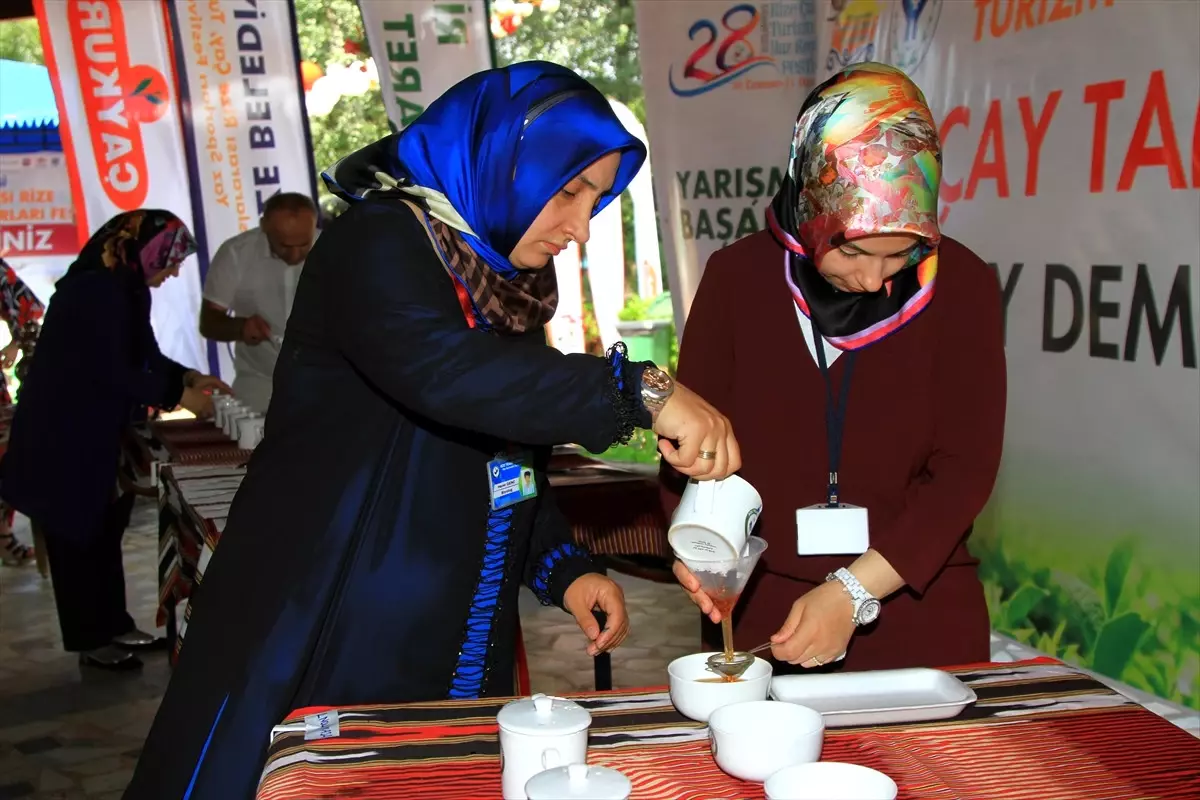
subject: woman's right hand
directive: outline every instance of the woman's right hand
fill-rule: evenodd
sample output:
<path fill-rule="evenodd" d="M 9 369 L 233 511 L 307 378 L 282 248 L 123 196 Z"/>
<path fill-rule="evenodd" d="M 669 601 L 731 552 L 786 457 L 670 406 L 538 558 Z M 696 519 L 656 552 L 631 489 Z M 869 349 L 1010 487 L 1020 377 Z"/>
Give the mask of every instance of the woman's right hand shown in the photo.
<path fill-rule="evenodd" d="M 741 455 L 730 421 L 713 406 L 682 384 L 676 383 L 673 392 L 659 413 L 654 424 L 654 432 L 660 436 L 659 449 L 664 459 L 679 472 L 689 477 L 699 479 L 723 479 L 741 468 Z M 699 458 L 702 451 L 713 453 L 713 458 Z"/>
<path fill-rule="evenodd" d="M 202 389 L 194 387 L 185 387 L 182 394 L 179 405 L 192 413 L 199 419 L 211 418 L 214 409 L 212 397 Z"/>

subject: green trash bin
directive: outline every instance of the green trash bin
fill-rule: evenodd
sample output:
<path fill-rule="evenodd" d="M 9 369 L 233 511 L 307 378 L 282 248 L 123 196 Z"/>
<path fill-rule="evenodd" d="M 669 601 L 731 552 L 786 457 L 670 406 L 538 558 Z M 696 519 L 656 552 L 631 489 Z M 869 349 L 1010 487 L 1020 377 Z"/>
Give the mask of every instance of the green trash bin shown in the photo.
<path fill-rule="evenodd" d="M 629 357 L 632 361 L 651 361 L 665 369 L 669 362 L 672 330 L 672 320 L 647 320 L 619 321 L 616 326 L 619 334 L 627 346 Z"/>

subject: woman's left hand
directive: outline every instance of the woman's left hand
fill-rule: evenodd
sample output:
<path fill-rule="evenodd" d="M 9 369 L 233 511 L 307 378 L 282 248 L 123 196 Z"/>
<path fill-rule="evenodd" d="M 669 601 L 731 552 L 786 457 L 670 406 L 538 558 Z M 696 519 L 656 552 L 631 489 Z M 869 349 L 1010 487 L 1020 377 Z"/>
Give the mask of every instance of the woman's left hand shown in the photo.
<path fill-rule="evenodd" d="M 8 345 L 3 348 L 0 352 L 0 367 L 7 369 L 11 368 L 15 363 L 20 352 L 20 346 L 18 342 L 13 341 Z"/>
<path fill-rule="evenodd" d="M 830 581 L 811 590 L 794 602 L 791 610 L 782 627 L 772 637 L 772 655 L 778 660 L 810 668 L 829 664 L 845 653 L 856 626 L 853 620 L 853 603 L 840 582 Z"/>
<path fill-rule="evenodd" d="M 588 639 L 587 654 L 593 657 L 614 649 L 622 643 L 628 632 L 628 620 L 622 588 L 608 577 L 597 573 L 586 573 L 572 582 L 564 594 L 564 606 L 574 617 Z M 606 626 L 602 631 L 593 613 L 594 608 L 607 614 Z"/>
<path fill-rule="evenodd" d="M 214 376 L 203 374 L 196 370 L 189 370 L 184 377 L 184 383 L 185 387 L 192 388 L 202 391 L 218 391 L 232 395 L 233 391 L 230 387 L 218 378 Z"/>

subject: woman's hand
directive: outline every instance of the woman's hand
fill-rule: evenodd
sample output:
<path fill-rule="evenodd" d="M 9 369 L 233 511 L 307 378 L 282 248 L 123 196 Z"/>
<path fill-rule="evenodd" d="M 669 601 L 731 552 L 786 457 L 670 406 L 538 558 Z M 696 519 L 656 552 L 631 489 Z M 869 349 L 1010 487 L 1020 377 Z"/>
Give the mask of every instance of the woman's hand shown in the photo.
<path fill-rule="evenodd" d="M 3 348 L 0 352 L 0 368 L 7 369 L 11 368 L 15 363 L 20 352 L 20 346 L 18 342 L 14 341 Z"/>
<path fill-rule="evenodd" d="M 700 587 L 700 582 L 681 561 L 676 560 L 673 566 L 673 572 L 677 580 L 684 589 L 690 600 L 713 622 L 718 624 L 721 620 L 721 615 L 712 600 Z"/>
<path fill-rule="evenodd" d="M 594 657 L 601 653 L 613 650 L 622 643 L 628 632 L 628 620 L 622 588 L 608 577 L 597 573 L 586 573 L 572 582 L 564 594 L 564 606 L 575 618 L 588 640 L 587 654 Z M 597 609 L 607 614 L 606 626 L 602 632 L 592 610 Z"/>
<path fill-rule="evenodd" d="M 772 637 L 772 655 L 778 660 L 811 668 L 831 663 L 845 653 L 856 626 L 853 620 L 853 602 L 840 582 L 830 581 L 809 591 L 795 602 L 782 627 Z"/>
<path fill-rule="evenodd" d="M 213 398 L 202 389 L 193 386 L 184 388 L 179 405 L 192 413 L 199 419 L 210 418 L 213 414 Z"/>
<path fill-rule="evenodd" d="M 676 383 L 672 394 L 658 414 L 653 431 L 660 436 L 659 449 L 664 459 L 679 472 L 689 477 L 700 479 L 723 479 L 741 468 L 741 455 L 730 421 L 713 406 L 682 384 Z M 712 458 L 700 458 L 701 452 L 712 453 Z"/>
<path fill-rule="evenodd" d="M 203 391 L 219 391 L 226 394 L 232 395 L 233 391 L 230 387 L 218 378 L 214 376 L 203 374 L 196 370 L 188 370 L 184 375 L 183 381 L 185 388 L 194 388 Z"/>

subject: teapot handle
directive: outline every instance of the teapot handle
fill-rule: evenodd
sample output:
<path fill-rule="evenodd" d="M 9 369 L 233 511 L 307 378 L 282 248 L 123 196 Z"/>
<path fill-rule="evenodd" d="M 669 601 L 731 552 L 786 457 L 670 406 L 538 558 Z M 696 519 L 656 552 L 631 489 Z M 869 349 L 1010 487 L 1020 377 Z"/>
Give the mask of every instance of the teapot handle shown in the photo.
<path fill-rule="evenodd" d="M 553 748 L 549 748 L 541 753 L 541 762 L 544 770 L 552 769 L 561 765 L 561 757 L 558 750 Z"/>

